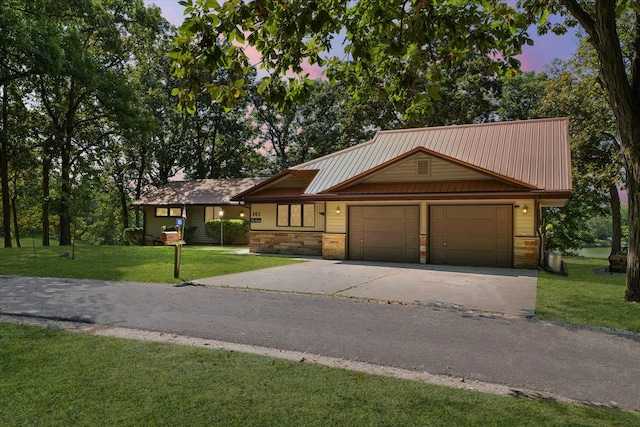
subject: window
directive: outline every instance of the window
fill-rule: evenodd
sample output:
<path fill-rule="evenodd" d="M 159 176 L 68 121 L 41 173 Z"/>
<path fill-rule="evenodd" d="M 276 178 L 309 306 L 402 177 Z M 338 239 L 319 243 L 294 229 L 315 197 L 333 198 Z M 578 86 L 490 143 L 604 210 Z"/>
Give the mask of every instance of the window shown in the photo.
<path fill-rule="evenodd" d="M 282 205 L 277 205 L 277 226 L 282 227 L 315 227 L 315 204 L 284 204 Z"/>
<path fill-rule="evenodd" d="M 181 217 L 182 215 L 182 209 L 179 207 L 156 207 L 155 212 L 156 217 Z"/>
<path fill-rule="evenodd" d="M 205 222 L 211 220 L 215 219 L 214 208 L 214 206 L 206 206 L 205 209 Z"/>

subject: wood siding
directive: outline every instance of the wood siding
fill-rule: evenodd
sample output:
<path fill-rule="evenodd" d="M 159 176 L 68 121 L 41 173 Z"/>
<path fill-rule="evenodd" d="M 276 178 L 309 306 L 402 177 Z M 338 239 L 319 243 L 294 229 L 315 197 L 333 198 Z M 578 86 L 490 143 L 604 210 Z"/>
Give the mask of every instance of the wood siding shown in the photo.
<path fill-rule="evenodd" d="M 478 180 L 489 179 L 489 177 L 471 169 L 459 165 L 439 158 L 421 153 L 392 165 L 380 172 L 362 181 L 366 183 L 418 182 L 435 181 L 449 181 Z M 430 164 L 430 174 L 426 175 L 418 174 L 418 168 L 420 160 L 429 160 Z"/>
<path fill-rule="evenodd" d="M 347 203 L 330 202 L 326 202 L 326 231 L 329 233 L 346 233 L 346 226 L 348 207 Z M 336 211 L 339 206 L 342 213 L 338 214 L 337 215 Z"/>
<path fill-rule="evenodd" d="M 535 200 L 518 200 L 513 203 L 514 209 L 514 236 L 531 237 L 536 236 L 535 224 L 536 218 Z M 527 209 L 527 213 L 523 214 L 523 209 L 526 205 Z M 517 208 L 514 206 L 520 206 Z"/>

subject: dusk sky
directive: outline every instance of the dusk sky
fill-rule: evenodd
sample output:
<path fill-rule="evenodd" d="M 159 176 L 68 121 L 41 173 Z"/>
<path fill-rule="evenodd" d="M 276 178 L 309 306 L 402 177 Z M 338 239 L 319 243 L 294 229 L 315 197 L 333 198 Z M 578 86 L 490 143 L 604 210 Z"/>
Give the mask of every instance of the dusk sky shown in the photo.
<path fill-rule="evenodd" d="M 572 34 L 557 36 L 551 34 L 540 37 L 534 37 L 535 41 L 534 46 L 527 46 L 523 47 L 523 54 L 519 57 L 524 71 L 534 71 L 539 72 L 544 71 L 544 67 L 550 64 L 555 57 L 566 61 L 578 47 L 578 39 Z M 183 22 L 183 7 L 178 4 L 178 0 L 144 0 L 145 4 L 155 4 L 161 8 L 163 16 L 173 25 L 178 26 Z M 530 30 L 530 36 L 536 36 L 535 27 Z"/>

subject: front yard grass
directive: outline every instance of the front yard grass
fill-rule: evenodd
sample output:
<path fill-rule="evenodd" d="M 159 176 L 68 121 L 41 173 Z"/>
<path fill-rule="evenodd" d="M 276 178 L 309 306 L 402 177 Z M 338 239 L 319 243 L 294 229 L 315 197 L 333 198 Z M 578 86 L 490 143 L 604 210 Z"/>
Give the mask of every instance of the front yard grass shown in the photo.
<path fill-rule="evenodd" d="M 186 426 L 213 425 L 236 426 L 334 426 L 389 425 L 494 426 L 587 425 L 591 426 L 640 425 L 640 415 L 618 410 L 492 395 L 296 362 L 283 361 L 259 356 L 165 344 L 93 336 L 0 322 L 0 426 L 139 426 Z"/>
<path fill-rule="evenodd" d="M 625 277 L 621 275 L 615 275 L 596 273 L 596 270 L 608 267 L 608 261 L 603 259 L 569 257 L 565 261 L 568 268 L 568 276 L 555 275 L 544 271 L 539 272 L 537 295 L 536 317 L 542 319 L 584 325 L 621 329 L 640 332 L 640 303 L 624 302 Z"/>
<path fill-rule="evenodd" d="M 63 258 L 59 256 L 65 252 L 71 252 L 71 247 L 50 246 L 48 247 L 36 246 L 35 252 L 28 239 L 21 248 L 0 248 L 0 274 L 10 275 L 126 281 L 172 283 L 179 283 L 190 280 L 290 264 L 300 261 L 283 257 L 237 255 L 225 253 L 239 248 L 228 247 L 198 246 L 185 245 L 182 249 L 180 279 L 174 279 L 174 258 L 175 248 L 171 246 L 96 246 L 80 243 L 75 248 L 75 259 Z"/>

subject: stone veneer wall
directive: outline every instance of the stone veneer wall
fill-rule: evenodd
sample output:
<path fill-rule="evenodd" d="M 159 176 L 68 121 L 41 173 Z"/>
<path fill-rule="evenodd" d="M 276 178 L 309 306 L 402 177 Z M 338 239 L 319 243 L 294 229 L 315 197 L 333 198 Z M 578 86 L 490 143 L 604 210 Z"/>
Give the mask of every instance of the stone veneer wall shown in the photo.
<path fill-rule="evenodd" d="M 346 260 L 346 234 L 332 234 L 326 233 L 322 235 L 322 255 L 324 259 L 339 260 Z"/>
<path fill-rule="evenodd" d="M 428 256 L 428 246 L 427 235 L 422 235 L 422 233 L 419 237 L 420 245 L 419 263 L 424 264 L 427 262 Z"/>
<path fill-rule="evenodd" d="M 293 255 L 309 255 L 318 256 L 322 255 L 322 232 L 291 232 L 269 231 L 250 231 L 250 244 L 249 246 L 250 252 Z"/>
<path fill-rule="evenodd" d="M 538 268 L 539 262 L 539 251 L 540 239 L 536 237 L 514 237 L 514 268 L 529 268 L 533 269 Z"/>

